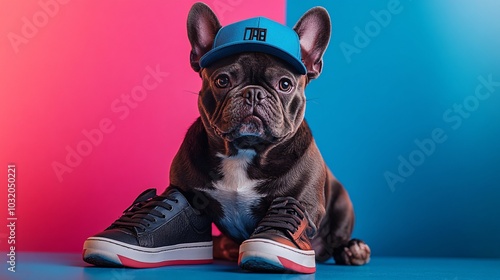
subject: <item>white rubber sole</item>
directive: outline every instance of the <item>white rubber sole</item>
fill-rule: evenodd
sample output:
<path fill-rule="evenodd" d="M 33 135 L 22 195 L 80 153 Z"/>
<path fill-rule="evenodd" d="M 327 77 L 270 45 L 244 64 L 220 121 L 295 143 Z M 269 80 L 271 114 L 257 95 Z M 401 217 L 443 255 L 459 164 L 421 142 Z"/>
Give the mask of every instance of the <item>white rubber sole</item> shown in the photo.
<path fill-rule="evenodd" d="M 315 254 L 314 250 L 301 250 L 296 248 L 290 247 L 275 241 L 267 239 L 250 239 L 245 241 L 241 244 L 238 263 L 242 269 L 260 271 L 287 271 L 301 273 L 313 273 L 316 271 L 315 264 Z"/>
<path fill-rule="evenodd" d="M 206 242 L 186 243 L 154 248 L 148 248 L 132 245 L 115 240 L 99 237 L 90 237 L 84 242 L 83 251 L 83 259 L 87 262 L 99 266 L 123 266 L 137 268 L 157 267 L 161 266 L 187 264 L 198 264 L 211 263 L 213 260 L 213 245 L 212 241 Z"/>

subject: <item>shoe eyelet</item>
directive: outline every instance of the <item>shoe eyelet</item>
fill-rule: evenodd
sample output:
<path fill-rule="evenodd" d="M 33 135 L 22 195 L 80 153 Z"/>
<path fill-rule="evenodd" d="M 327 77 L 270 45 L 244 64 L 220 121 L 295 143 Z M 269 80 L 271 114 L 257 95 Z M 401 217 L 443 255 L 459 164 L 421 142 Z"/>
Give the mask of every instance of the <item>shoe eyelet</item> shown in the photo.
<path fill-rule="evenodd" d="M 180 200 L 176 199 L 174 201 L 176 204 L 180 202 L 178 201 Z"/>
<path fill-rule="evenodd" d="M 166 217 L 166 215 L 163 214 L 162 217 L 164 220 Z"/>

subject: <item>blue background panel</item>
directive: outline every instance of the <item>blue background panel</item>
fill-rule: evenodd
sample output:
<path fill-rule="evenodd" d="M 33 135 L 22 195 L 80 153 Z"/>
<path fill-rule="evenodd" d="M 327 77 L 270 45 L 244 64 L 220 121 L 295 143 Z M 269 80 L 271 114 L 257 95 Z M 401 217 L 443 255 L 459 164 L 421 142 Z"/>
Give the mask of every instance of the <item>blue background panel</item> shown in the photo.
<path fill-rule="evenodd" d="M 305 11 L 314 6 L 324 6 L 332 17 L 333 35 L 324 58 L 324 70 L 319 79 L 312 82 L 307 89 L 307 117 L 323 156 L 334 173 L 347 188 L 354 203 L 357 219 L 354 235 L 367 241 L 376 256 L 485 257 L 500 257 L 500 182 L 500 16 L 500 2 L 492 0 L 470 1 L 408 1 L 379 0 L 375 1 L 307 1 L 288 0 L 287 5 L 287 25 L 292 26 Z"/>

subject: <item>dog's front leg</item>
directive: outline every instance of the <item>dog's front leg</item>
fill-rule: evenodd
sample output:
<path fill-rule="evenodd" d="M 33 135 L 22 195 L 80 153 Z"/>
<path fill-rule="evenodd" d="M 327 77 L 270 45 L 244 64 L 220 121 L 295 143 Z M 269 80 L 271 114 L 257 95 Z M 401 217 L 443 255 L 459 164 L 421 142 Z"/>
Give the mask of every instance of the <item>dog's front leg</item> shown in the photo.
<path fill-rule="evenodd" d="M 225 260 L 235 262 L 238 260 L 239 248 L 239 244 L 234 241 L 223 234 L 217 236 L 213 236 L 213 255 L 214 259 Z"/>

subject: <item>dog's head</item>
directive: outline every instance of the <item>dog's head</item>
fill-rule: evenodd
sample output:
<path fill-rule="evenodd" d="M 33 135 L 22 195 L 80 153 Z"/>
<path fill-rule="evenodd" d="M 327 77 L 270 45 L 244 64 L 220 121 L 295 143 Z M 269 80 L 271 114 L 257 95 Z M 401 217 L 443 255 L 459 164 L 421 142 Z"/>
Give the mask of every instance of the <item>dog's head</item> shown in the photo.
<path fill-rule="evenodd" d="M 322 56 L 329 42 L 331 26 L 328 13 L 322 8 L 314 8 L 305 13 L 292 29 L 265 18 L 255 18 L 222 27 L 216 16 L 209 7 L 201 3 L 197 3 L 192 7 L 188 17 L 188 36 L 192 47 L 190 59 L 191 67 L 200 74 L 203 81 L 198 104 L 201 118 L 208 134 L 240 149 L 252 149 L 258 145 L 265 146 L 280 142 L 292 136 L 303 121 L 306 103 L 304 90 L 309 81 L 318 77 L 321 72 L 323 63 Z"/>

